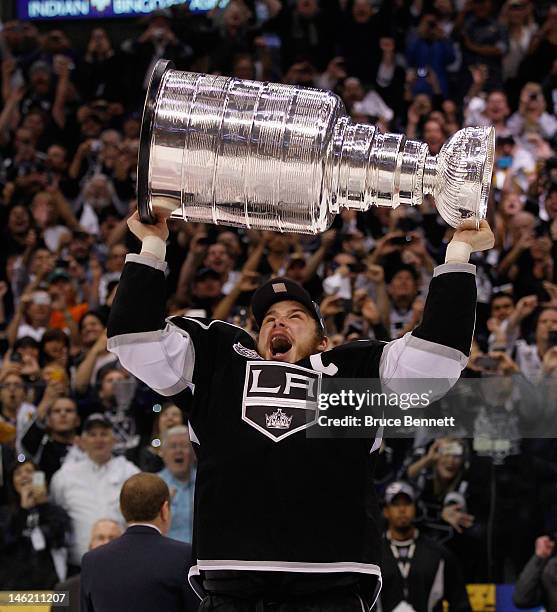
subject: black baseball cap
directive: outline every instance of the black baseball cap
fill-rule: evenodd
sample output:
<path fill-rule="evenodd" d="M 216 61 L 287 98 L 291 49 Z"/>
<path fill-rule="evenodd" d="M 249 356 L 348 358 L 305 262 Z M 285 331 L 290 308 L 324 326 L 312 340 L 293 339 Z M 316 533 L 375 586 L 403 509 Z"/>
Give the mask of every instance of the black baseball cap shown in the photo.
<path fill-rule="evenodd" d="M 252 298 L 251 304 L 253 315 L 258 326 L 260 327 L 267 312 L 271 306 L 278 302 L 291 300 L 302 304 L 316 321 L 321 332 L 325 333 L 325 326 L 318 305 L 312 301 L 311 296 L 300 284 L 285 277 L 278 277 L 270 280 L 258 289 L 254 294 Z"/>
<path fill-rule="evenodd" d="M 82 431 L 87 431 L 95 426 L 99 426 L 112 429 L 112 425 L 108 418 L 104 414 L 100 413 L 91 413 L 86 419 L 83 425 Z"/>

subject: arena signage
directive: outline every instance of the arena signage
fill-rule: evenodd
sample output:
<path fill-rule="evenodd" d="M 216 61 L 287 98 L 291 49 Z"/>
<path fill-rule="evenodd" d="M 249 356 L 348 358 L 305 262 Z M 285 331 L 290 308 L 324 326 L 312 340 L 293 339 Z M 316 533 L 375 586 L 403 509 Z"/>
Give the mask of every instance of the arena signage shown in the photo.
<path fill-rule="evenodd" d="M 173 5 L 187 3 L 192 12 L 197 12 L 210 10 L 219 4 L 219 0 L 18 0 L 17 5 L 18 18 L 25 20 L 60 19 L 109 18 L 142 16 L 157 10 L 167 8 Z M 227 3 L 220 2 L 221 7 Z"/>

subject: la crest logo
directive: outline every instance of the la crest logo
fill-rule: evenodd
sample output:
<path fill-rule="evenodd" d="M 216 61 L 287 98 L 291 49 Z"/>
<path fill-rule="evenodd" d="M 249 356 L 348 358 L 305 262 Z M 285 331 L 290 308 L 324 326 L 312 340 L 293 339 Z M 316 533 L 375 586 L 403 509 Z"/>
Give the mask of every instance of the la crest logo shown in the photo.
<path fill-rule="evenodd" d="M 257 431 L 275 442 L 279 442 L 283 439 L 315 424 L 318 412 L 317 399 L 320 393 L 321 373 L 298 365 L 263 360 L 258 356 L 257 360 L 247 362 L 242 405 L 242 419 Z M 234 349 L 239 352 L 235 344 Z"/>
<path fill-rule="evenodd" d="M 99 12 L 102 12 L 110 6 L 111 0 L 90 0 L 91 2 L 91 6 Z"/>

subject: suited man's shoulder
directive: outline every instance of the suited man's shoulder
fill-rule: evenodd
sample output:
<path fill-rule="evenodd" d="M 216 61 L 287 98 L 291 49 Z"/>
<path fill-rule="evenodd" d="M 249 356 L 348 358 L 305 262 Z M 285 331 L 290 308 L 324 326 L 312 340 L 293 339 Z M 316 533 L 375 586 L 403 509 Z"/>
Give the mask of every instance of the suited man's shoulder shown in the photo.
<path fill-rule="evenodd" d="M 186 543 L 162 535 L 153 539 L 154 541 L 152 545 L 153 553 L 157 554 L 159 557 L 168 559 L 174 562 L 185 560 L 189 563 L 191 563 L 192 553 L 192 548 L 190 544 Z"/>
<path fill-rule="evenodd" d="M 161 539 L 166 547 L 170 550 L 176 551 L 176 554 L 181 554 L 186 555 L 189 559 L 192 554 L 192 548 L 191 544 L 182 542 L 168 537 L 162 537 Z"/>
<path fill-rule="evenodd" d="M 123 536 L 122 536 L 86 552 L 83 556 L 81 562 L 81 570 L 82 574 L 87 571 L 89 567 L 100 567 L 105 559 L 112 557 L 118 551 L 122 550 L 122 544 L 121 539 Z"/>

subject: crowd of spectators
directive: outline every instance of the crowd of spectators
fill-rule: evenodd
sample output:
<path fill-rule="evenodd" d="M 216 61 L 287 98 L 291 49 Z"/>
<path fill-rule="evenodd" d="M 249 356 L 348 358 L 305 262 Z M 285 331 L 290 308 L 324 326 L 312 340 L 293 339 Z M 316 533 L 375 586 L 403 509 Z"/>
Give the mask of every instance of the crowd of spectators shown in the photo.
<path fill-rule="evenodd" d="M 107 350 L 106 321 L 127 254 L 139 249 L 125 222 L 137 206 L 135 186 L 141 111 L 150 72 L 158 58 L 172 59 L 179 69 L 332 89 L 342 98 L 353 120 L 423 140 L 434 155 L 451 135 L 464 126 L 495 126 L 496 152 L 488 218 L 497 237 L 494 249 L 471 256 L 477 267 L 478 306 L 475 338 L 465 378 L 511 381 L 501 389 L 461 398 L 465 409 L 473 406 L 479 423 L 498 415 L 502 427 L 469 439 L 432 439 L 424 432 L 413 439 L 384 440 L 377 476 L 379 490 L 400 478 L 413 483 L 416 520 L 421 532 L 455 553 L 467 582 L 514 582 L 531 555 L 536 537 L 552 536 L 557 526 L 557 436 L 527 438 L 524 427 L 557 408 L 557 4 L 548 1 L 516 0 L 233 0 L 210 13 L 190 14 L 185 5 L 154 13 L 138 23 L 138 36 L 118 41 L 117 22 L 87 30 L 83 40 L 71 40 L 55 21 L 39 29 L 31 22 L 6 21 L 0 34 L 1 83 L 0 148 L 0 585 L 4 588 L 48 588 L 76 572 L 94 526 L 101 519 L 122 521 L 117 504 L 120 485 L 137 470 L 159 472 L 173 493 L 173 537 L 189 542 L 195 465 L 182 412 L 127 373 Z M 284 275 L 303 284 L 320 305 L 332 347 L 361 337 L 391 340 L 409 332 L 420 320 L 433 268 L 442 261 L 453 230 L 442 222 L 430 197 L 418 208 L 374 208 L 366 212 L 343 210 L 330 230 L 319 236 L 291 235 L 171 221 L 168 245 L 167 312 L 224 319 L 255 332 L 248 304 L 253 291 L 271 275 Z M 532 399 L 525 410 L 521 397 Z"/>

